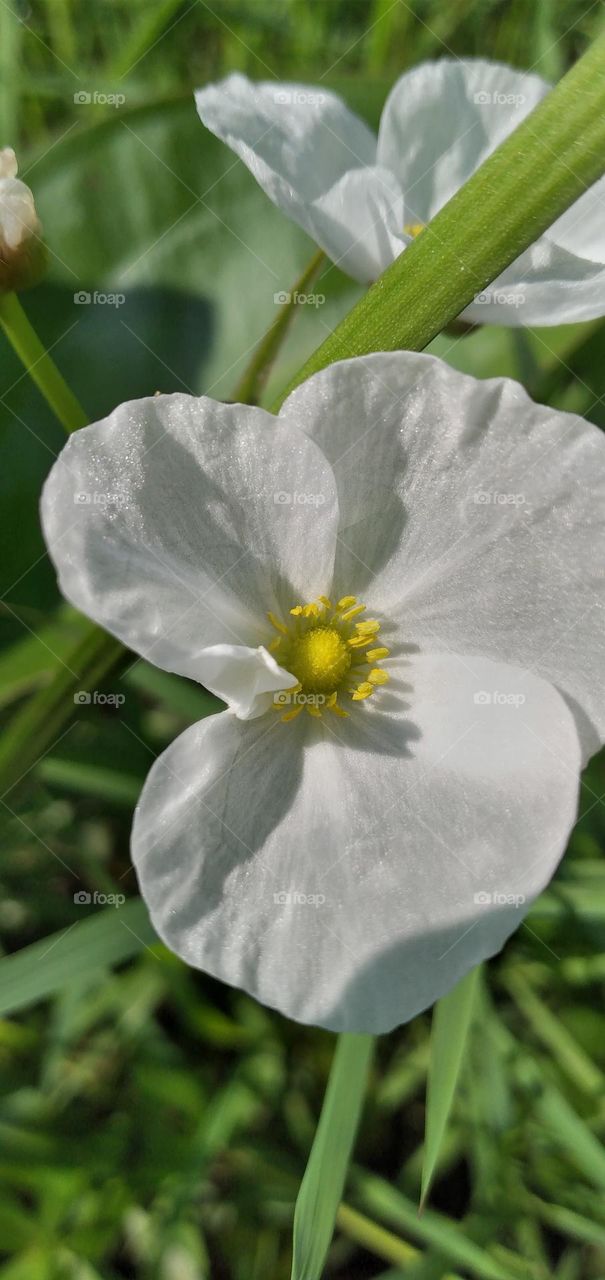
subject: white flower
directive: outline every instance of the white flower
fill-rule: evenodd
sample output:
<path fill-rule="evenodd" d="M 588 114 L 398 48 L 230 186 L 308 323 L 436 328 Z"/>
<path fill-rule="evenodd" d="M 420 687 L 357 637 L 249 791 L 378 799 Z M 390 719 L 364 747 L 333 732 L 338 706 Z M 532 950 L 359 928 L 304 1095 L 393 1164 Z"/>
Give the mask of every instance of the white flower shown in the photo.
<path fill-rule="evenodd" d="M 428 355 L 397 352 L 347 361 L 320 372 L 290 395 L 277 418 L 261 409 L 174 394 L 126 403 L 103 421 L 73 434 L 52 470 L 41 501 L 45 535 L 65 596 L 144 657 L 218 692 L 230 708 L 188 728 L 155 763 L 143 790 L 134 825 L 133 852 L 142 891 L 159 935 L 181 957 L 299 1020 L 339 1029 L 384 1031 L 428 1006 L 477 962 L 497 951 L 554 872 L 575 817 L 582 741 L 585 757 L 595 749 L 605 730 L 602 609 L 605 443 L 594 425 L 533 403 L 520 386 L 506 379 L 475 381 Z"/>
<path fill-rule="evenodd" d="M 386 100 L 377 139 L 361 119 L 351 112 L 337 95 L 300 85 L 270 82 L 253 83 L 238 73 L 196 92 L 200 119 L 244 161 L 270 199 L 301 225 L 343 271 L 365 284 L 377 277 L 551 88 L 541 77 L 480 59 L 445 59 L 420 65 L 400 78 Z M 468 321 L 512 325 L 551 325 L 590 319 L 605 314 L 605 178 L 591 188 L 462 313 Z"/>
<path fill-rule="evenodd" d="M 31 282 L 31 277 L 37 273 L 33 260 L 38 259 L 40 252 L 40 226 L 35 207 L 33 195 L 29 187 L 17 178 L 17 160 L 11 147 L 0 149 L 0 290 L 10 290 Z"/>

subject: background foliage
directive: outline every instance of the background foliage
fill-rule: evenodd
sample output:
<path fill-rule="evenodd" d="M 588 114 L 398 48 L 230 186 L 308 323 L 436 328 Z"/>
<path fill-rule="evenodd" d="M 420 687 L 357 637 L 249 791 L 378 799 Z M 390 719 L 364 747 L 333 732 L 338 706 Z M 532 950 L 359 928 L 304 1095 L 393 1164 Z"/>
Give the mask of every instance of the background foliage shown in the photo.
<path fill-rule="evenodd" d="M 0 1021 L 0 1276 L 10 1280 L 202 1280 L 261 1280 L 288 1277 L 292 1207 L 313 1134 L 333 1049 L 332 1036 L 297 1026 L 186 967 L 153 943 L 140 913 L 74 901 L 74 894 L 137 893 L 127 851 L 131 812 L 150 762 L 187 724 L 212 709 L 204 692 L 134 659 L 102 689 L 125 696 L 123 707 L 80 705 L 68 731 L 2 802 L 1 930 L 5 956 L 38 942 L 33 953 L 0 962 L 0 1006 L 13 1014 Z M 291 286 L 313 252 L 309 240 L 267 201 L 243 166 L 201 127 L 193 108 L 191 88 L 237 68 L 257 78 L 290 78 L 335 88 L 373 125 L 396 75 L 427 56 L 489 56 L 557 79 L 597 31 L 601 6 L 581 0 L 449 0 L 305 0 L 192 0 L 37 0 L 0 3 L 0 143 L 17 147 L 24 178 L 34 190 L 50 250 L 49 276 L 23 299 L 31 319 L 94 420 L 125 398 L 180 389 L 228 397 L 257 340 L 275 317 L 274 293 Z M 379 1043 L 353 1169 L 327 1269 L 333 1280 L 404 1276 L 603 1280 L 605 1272 L 604 1042 L 600 1009 L 605 965 L 604 766 L 594 760 L 581 788 L 582 815 L 555 883 L 485 976 L 465 1071 L 429 1209 L 418 1219 L 429 1021 L 425 1015 Z M 0 705 L 5 716 L 48 679 L 81 631 L 81 619 L 60 602 L 36 518 L 39 487 L 64 436 L 4 341 L 0 349 L 0 521 L 4 546 L 0 618 Z M 533 331 L 488 330 L 435 340 L 430 349 L 477 376 L 506 373 L 521 379 L 536 398 L 605 423 L 605 327 L 597 324 Z M 316 288 L 327 296 L 323 308 L 301 308 L 270 380 L 268 401 L 359 296 L 359 289 L 328 264 Z M 74 294 L 123 293 L 124 305 L 76 303 Z M 74 94 L 124 94 L 122 105 L 74 101 Z"/>

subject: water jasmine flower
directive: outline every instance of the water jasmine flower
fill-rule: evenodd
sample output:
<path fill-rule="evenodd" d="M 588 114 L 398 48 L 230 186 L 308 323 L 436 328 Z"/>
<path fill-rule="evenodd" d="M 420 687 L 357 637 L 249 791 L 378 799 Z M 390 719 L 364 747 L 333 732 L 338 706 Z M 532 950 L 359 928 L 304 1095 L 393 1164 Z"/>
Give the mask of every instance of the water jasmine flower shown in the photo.
<path fill-rule="evenodd" d="M 123 404 L 104 420 L 72 435 L 49 475 L 42 498 L 42 525 L 64 595 L 147 660 L 208 686 L 227 707 L 185 730 L 154 763 L 137 806 L 131 848 L 141 888 L 160 938 L 183 959 L 298 1020 L 340 1030 L 384 1032 L 429 1006 L 477 962 L 497 952 L 554 873 L 575 819 L 580 766 L 605 736 L 602 609 L 605 442 L 594 425 L 531 402 L 522 387 L 504 378 L 477 382 L 429 356 L 397 352 L 341 362 L 316 375 L 289 395 L 279 414 L 175 393 Z"/>
<path fill-rule="evenodd" d="M 445 59 L 421 64 L 398 79 L 385 103 L 377 138 L 338 96 L 320 87 L 278 82 L 252 82 L 237 72 L 196 92 L 196 103 L 202 122 L 243 160 L 272 201 L 300 225 L 343 271 L 364 284 L 375 280 L 448 201 L 494 149 L 537 104 L 552 86 L 538 76 L 483 59 Z M 514 325 L 552 325 L 591 319 L 605 314 L 605 178 L 592 187 L 462 313 L 469 322 Z"/>

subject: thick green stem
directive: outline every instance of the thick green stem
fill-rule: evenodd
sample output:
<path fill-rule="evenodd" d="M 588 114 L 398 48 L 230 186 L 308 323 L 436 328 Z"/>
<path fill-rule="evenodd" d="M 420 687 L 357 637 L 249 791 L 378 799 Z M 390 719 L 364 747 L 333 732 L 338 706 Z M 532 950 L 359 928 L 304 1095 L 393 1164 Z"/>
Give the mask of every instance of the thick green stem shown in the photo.
<path fill-rule="evenodd" d="M 287 301 L 282 302 L 277 317 L 260 342 L 234 391 L 232 399 L 236 402 L 251 404 L 258 403 L 276 355 L 286 335 L 294 316 L 300 296 L 306 294 L 308 287 L 317 276 L 325 257 L 322 251 L 318 250 L 313 256 L 292 290 L 287 295 Z"/>
<path fill-rule="evenodd" d="M 0 294 L 0 325 L 30 376 L 67 432 L 71 432 L 87 425 L 89 420 L 84 410 L 65 381 L 31 325 L 15 293 Z"/>

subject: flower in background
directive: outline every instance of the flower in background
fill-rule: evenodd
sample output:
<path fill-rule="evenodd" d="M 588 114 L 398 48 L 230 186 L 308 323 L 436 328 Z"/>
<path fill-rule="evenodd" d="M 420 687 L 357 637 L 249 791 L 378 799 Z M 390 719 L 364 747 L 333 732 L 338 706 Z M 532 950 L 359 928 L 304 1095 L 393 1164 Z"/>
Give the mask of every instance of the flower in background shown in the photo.
<path fill-rule="evenodd" d="M 420 65 L 399 78 L 385 102 L 377 138 L 336 94 L 303 85 L 275 82 L 254 83 L 237 73 L 196 92 L 197 109 L 204 124 L 238 154 L 272 201 L 298 223 L 342 270 L 364 284 L 376 279 L 552 87 L 539 76 L 480 59 L 445 59 Z M 461 314 L 470 322 L 514 325 L 550 325 L 592 319 L 605 314 L 605 178 L 595 184 Z"/>
<path fill-rule="evenodd" d="M 40 273 L 43 250 L 41 239 L 41 227 L 36 212 L 33 195 L 29 187 L 17 178 L 18 165 L 13 148 L 6 147 L 0 150 L 0 291 L 5 292 L 25 287 L 35 281 Z"/>
<path fill-rule="evenodd" d="M 287 397 L 278 417 L 256 408 L 173 394 L 125 403 L 104 420 L 73 434 L 50 473 L 42 498 L 43 530 L 66 597 L 150 662 L 202 683 L 226 701 L 227 709 L 191 726 L 158 758 L 146 781 L 136 813 L 132 849 L 142 892 L 159 935 L 180 957 L 301 1021 L 341 1030 L 386 1031 L 430 1005 L 477 963 L 498 950 L 555 870 L 575 818 L 580 766 L 605 735 L 603 627 L 605 440 L 584 420 L 534 404 L 519 385 L 504 378 L 477 382 L 430 356 L 397 352 L 344 361 L 317 374 Z"/>

